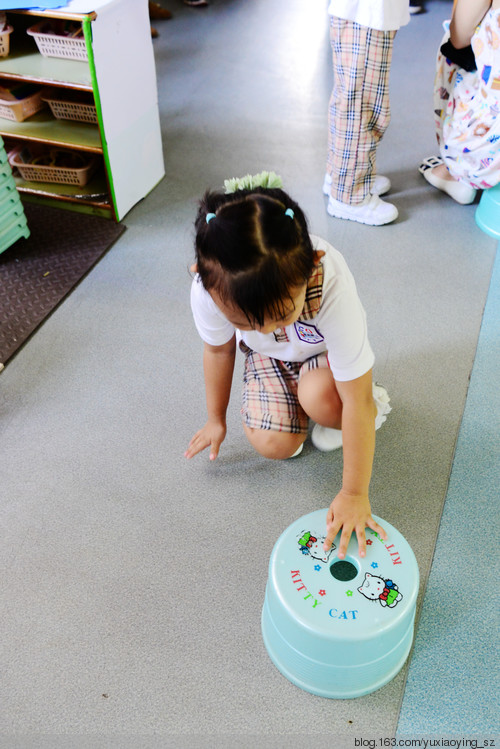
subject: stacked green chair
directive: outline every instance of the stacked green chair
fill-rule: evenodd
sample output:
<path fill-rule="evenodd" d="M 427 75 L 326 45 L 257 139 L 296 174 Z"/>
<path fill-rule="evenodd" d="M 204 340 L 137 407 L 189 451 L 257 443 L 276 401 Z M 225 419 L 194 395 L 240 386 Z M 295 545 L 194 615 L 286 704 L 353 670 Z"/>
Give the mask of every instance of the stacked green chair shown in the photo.
<path fill-rule="evenodd" d="M 18 193 L 4 146 L 3 140 L 0 137 L 0 253 L 6 250 L 21 237 L 28 238 L 30 234 L 25 215 L 23 206 Z"/>

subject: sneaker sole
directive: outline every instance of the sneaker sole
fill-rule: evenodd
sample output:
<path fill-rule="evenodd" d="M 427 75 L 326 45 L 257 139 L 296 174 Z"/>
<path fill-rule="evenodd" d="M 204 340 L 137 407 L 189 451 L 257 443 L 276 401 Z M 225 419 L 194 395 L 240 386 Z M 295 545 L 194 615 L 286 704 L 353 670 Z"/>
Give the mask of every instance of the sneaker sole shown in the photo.
<path fill-rule="evenodd" d="M 365 218 L 342 214 L 340 211 L 333 211 L 327 207 L 327 212 L 330 216 L 342 219 L 350 220 L 367 225 L 375 226 L 379 226 L 388 224 L 394 222 L 398 217 L 398 211 L 392 218 L 388 218 L 383 220 L 372 220 Z"/>

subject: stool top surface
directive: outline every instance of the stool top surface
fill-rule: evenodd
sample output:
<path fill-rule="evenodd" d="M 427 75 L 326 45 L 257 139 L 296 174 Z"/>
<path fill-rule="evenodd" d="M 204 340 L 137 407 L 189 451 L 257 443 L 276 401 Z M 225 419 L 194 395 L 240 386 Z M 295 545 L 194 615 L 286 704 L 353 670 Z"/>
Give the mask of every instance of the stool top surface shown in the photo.
<path fill-rule="evenodd" d="M 385 542 L 375 531 L 366 527 L 367 551 L 365 558 L 359 557 L 356 534 L 351 537 L 345 559 L 340 561 L 336 555 L 340 539 L 340 533 L 335 539 L 331 549 L 326 553 L 322 547 L 326 536 L 326 508 L 301 517 L 286 529 L 276 542 L 270 558 L 268 585 L 272 586 L 286 609 L 307 627 L 313 627 L 314 631 L 330 637 L 333 632 L 345 639 L 371 638 L 375 633 L 392 627 L 415 608 L 419 582 L 419 573 L 414 553 L 405 538 L 388 522 L 378 517 L 372 516 L 386 531 L 388 538 Z"/>

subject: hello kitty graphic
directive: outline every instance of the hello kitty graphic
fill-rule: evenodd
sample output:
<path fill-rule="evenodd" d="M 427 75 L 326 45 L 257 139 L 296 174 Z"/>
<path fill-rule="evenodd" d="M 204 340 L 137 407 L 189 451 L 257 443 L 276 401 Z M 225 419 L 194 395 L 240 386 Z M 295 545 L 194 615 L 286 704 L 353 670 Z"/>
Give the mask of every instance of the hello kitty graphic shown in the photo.
<path fill-rule="evenodd" d="M 392 608 L 396 606 L 399 601 L 403 598 L 397 587 L 392 580 L 387 580 L 369 573 L 365 573 L 365 579 L 358 591 L 369 600 L 378 600 L 382 606 Z"/>
<path fill-rule="evenodd" d="M 302 554 L 311 556 L 314 559 L 326 563 L 329 559 L 332 552 L 336 547 L 334 543 L 328 551 L 323 550 L 323 546 L 326 536 L 314 536 L 310 531 L 306 531 L 299 534 L 298 539 L 299 548 Z"/>

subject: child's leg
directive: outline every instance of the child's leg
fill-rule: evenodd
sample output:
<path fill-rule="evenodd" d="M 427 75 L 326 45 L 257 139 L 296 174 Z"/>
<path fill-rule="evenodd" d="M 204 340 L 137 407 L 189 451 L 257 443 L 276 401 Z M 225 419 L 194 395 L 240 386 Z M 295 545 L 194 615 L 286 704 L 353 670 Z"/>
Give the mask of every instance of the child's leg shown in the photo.
<path fill-rule="evenodd" d="M 323 354 L 305 362 L 299 374 L 298 398 L 302 406 L 310 418 L 316 422 L 311 435 L 312 442 L 319 450 L 330 451 L 341 447 L 343 438 L 342 431 L 342 419 L 343 405 L 337 389 L 337 385 L 329 367 L 327 355 Z M 374 425 L 376 430 L 386 421 L 387 415 L 391 410 L 387 391 L 381 385 L 372 385 Z"/>
<path fill-rule="evenodd" d="M 361 204 L 370 191 L 375 175 L 376 149 L 390 121 L 389 77 L 395 31 L 376 31 L 356 23 L 331 17 L 331 37 L 334 71 L 334 86 L 329 107 L 329 138 L 327 171 L 332 177 L 331 198 L 352 205 Z"/>
<path fill-rule="evenodd" d="M 246 436 L 256 451 L 265 457 L 273 459 L 284 459 L 292 456 L 306 439 L 308 428 L 308 418 L 299 403 L 297 394 L 298 374 L 302 364 L 282 362 L 259 354 L 239 344 L 246 355 L 241 412 Z"/>
<path fill-rule="evenodd" d="M 341 429 L 342 413 L 342 402 L 338 393 L 333 375 L 329 367 L 326 356 L 316 357 L 306 363 L 300 374 L 298 389 L 298 398 L 303 409 L 314 422 L 323 426 L 336 429 Z M 314 363 L 314 367 L 308 368 L 310 362 Z"/>
<path fill-rule="evenodd" d="M 271 459 L 280 460 L 286 459 L 294 455 L 300 446 L 305 441 L 307 434 L 295 434 L 270 430 L 254 429 L 247 427 L 244 423 L 243 427 L 248 440 L 257 452 L 264 457 Z"/>

